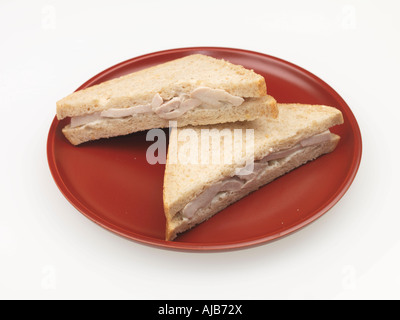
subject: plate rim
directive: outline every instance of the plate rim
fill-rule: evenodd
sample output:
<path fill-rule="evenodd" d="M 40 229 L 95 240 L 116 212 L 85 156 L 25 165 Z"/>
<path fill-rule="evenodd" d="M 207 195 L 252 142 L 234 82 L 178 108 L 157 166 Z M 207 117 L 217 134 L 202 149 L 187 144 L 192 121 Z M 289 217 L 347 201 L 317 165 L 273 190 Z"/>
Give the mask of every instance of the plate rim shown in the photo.
<path fill-rule="evenodd" d="M 339 102 L 340 106 L 346 109 L 346 114 L 350 123 L 357 148 L 354 148 L 352 155 L 353 160 L 346 176 L 338 190 L 330 199 L 326 200 L 322 206 L 310 213 L 308 218 L 280 232 L 264 236 L 257 236 L 243 240 L 226 242 L 204 243 L 190 242 L 168 241 L 147 236 L 136 232 L 132 232 L 128 235 L 121 230 L 117 225 L 100 217 L 92 210 L 88 208 L 75 197 L 65 184 L 58 169 L 54 153 L 54 140 L 57 127 L 60 121 L 55 116 L 50 127 L 48 135 L 46 148 L 48 165 L 52 176 L 58 188 L 69 203 L 82 214 L 89 219 L 112 233 L 132 241 L 153 247 L 165 249 L 194 252 L 209 252 L 238 250 L 261 245 L 275 241 L 292 234 L 310 224 L 318 219 L 335 206 L 348 190 L 352 184 L 357 174 L 361 164 L 363 149 L 361 132 L 357 121 L 351 109 L 342 97 L 328 84 L 316 75 L 305 69 L 293 63 L 277 57 L 263 53 L 239 48 L 209 46 L 203 47 L 185 47 L 163 50 L 145 54 L 120 62 L 98 73 L 78 87 L 75 91 L 88 87 L 99 78 L 103 77 L 109 73 L 135 62 L 136 63 L 147 58 L 176 53 L 194 53 L 197 51 L 212 51 L 241 53 L 260 56 L 291 67 L 305 74 L 321 85 L 323 88 Z"/>

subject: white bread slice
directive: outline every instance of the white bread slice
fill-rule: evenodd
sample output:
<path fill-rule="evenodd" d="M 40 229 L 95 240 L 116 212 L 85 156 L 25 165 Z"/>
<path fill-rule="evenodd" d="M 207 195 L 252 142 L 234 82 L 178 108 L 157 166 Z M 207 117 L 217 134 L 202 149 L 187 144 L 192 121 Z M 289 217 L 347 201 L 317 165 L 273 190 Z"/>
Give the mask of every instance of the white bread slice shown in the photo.
<path fill-rule="evenodd" d="M 73 93 L 57 102 L 57 116 L 59 120 L 69 117 L 74 117 L 114 108 L 127 108 L 150 103 L 157 92 L 166 101 L 180 94 L 187 94 L 197 87 L 203 86 L 215 89 L 222 89 L 232 95 L 245 98 L 265 96 L 267 93 L 265 79 L 260 75 L 242 66 L 233 64 L 227 61 L 200 54 L 194 54 L 132 73 Z"/>
<path fill-rule="evenodd" d="M 169 121 L 161 118 L 153 113 L 144 113 L 118 119 L 106 119 L 73 128 L 69 124 L 62 130 L 65 136 L 74 146 L 88 141 L 130 134 L 131 133 L 154 128 L 165 128 L 169 126 Z M 247 100 L 239 106 L 227 106 L 223 108 L 210 109 L 196 108 L 189 111 L 177 119 L 177 126 L 180 127 L 191 125 L 195 126 L 202 125 L 249 120 L 254 120 L 260 117 L 267 116 L 277 118 L 277 105 L 275 99 L 268 95 L 260 98 L 251 98 Z"/>
<path fill-rule="evenodd" d="M 178 129 L 171 132 L 170 141 L 178 141 L 178 143 L 169 146 L 168 155 L 165 172 L 163 196 L 166 221 L 166 240 L 172 240 L 179 234 L 206 220 L 229 205 L 280 176 L 307 162 L 323 154 L 333 151 L 339 140 L 339 136 L 333 135 L 331 140 L 319 144 L 306 147 L 292 155 L 275 161 L 261 173 L 258 184 L 249 189 L 223 193 L 218 200 L 196 212 L 195 216 L 191 219 L 184 219 L 182 213 L 183 208 L 191 201 L 197 198 L 206 189 L 222 180 L 236 175 L 236 169 L 244 167 L 248 158 L 243 151 L 243 145 L 234 145 L 232 153 L 242 155 L 231 163 L 205 164 L 183 164 L 174 155 L 179 153 L 182 148 L 187 148 L 187 141 L 183 143 L 176 138 L 183 129 Z M 291 148 L 303 140 L 327 130 L 333 126 L 343 123 L 343 118 L 340 111 L 332 107 L 316 105 L 286 104 L 278 104 L 279 114 L 278 119 L 262 118 L 253 121 L 212 126 L 219 130 L 254 129 L 254 161 L 260 160 L 270 153 Z M 190 129 L 200 135 L 201 130 L 208 127 L 191 127 Z M 221 150 L 223 150 L 223 144 L 221 139 Z"/>

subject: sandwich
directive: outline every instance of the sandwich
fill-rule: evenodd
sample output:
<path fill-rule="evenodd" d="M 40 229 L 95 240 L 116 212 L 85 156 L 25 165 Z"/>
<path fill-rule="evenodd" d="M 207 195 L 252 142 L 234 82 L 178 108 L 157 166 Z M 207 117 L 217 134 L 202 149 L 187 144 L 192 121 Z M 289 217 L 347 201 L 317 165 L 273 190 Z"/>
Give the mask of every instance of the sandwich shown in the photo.
<path fill-rule="evenodd" d="M 278 104 L 279 117 L 276 119 L 264 117 L 251 121 L 204 126 L 171 129 L 167 160 L 164 177 L 163 194 L 164 210 L 166 221 L 165 239 L 169 241 L 174 239 L 180 234 L 203 222 L 230 205 L 281 176 L 302 165 L 334 150 L 340 140 L 339 136 L 330 132 L 330 128 L 343 123 L 342 113 L 336 108 L 320 105 L 288 104 Z M 243 138 L 235 140 L 236 135 Z M 210 143 L 213 138 L 215 143 Z M 218 160 L 213 162 L 213 157 Z"/>
<path fill-rule="evenodd" d="M 264 77 L 253 71 L 227 61 L 200 54 L 194 54 L 151 67 L 77 91 L 57 102 L 57 116 L 59 120 L 70 118 L 70 122 L 62 130 L 66 138 L 75 146 L 88 141 L 118 136 L 155 128 L 168 128 L 170 121 L 176 121 L 178 127 L 204 125 L 257 119 L 261 116 L 277 117 L 277 110 L 276 101 L 268 95 Z"/>

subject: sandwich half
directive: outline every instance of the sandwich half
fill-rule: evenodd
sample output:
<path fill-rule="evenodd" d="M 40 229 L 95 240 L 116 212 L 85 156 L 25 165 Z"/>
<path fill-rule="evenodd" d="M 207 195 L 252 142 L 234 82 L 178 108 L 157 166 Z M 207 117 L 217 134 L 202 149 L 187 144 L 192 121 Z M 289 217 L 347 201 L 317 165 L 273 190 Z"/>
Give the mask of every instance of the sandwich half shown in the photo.
<path fill-rule="evenodd" d="M 228 206 L 277 178 L 302 165 L 322 155 L 333 151 L 341 138 L 330 132 L 329 128 L 343 123 L 342 113 L 336 108 L 320 105 L 278 104 L 279 117 L 275 119 L 264 117 L 253 121 L 224 124 L 183 128 L 175 128 L 171 130 L 169 146 L 163 186 L 163 198 L 166 221 L 165 240 L 174 240 L 177 235 L 190 229 L 209 218 Z M 236 141 L 234 137 L 243 137 Z M 214 139 L 215 144 L 209 141 Z"/>
<path fill-rule="evenodd" d="M 87 141 L 129 134 L 135 132 L 155 128 L 165 128 L 169 126 L 169 121 L 176 121 L 178 127 L 190 125 L 202 125 L 249 120 L 253 120 L 261 116 L 277 117 L 277 108 L 275 100 L 267 94 L 265 79 L 253 71 L 227 61 L 200 54 L 194 54 L 132 73 L 73 93 L 57 102 L 57 117 L 60 121 L 65 118 L 71 118 L 70 123 L 63 130 L 64 135 L 72 144 L 77 145 Z"/>

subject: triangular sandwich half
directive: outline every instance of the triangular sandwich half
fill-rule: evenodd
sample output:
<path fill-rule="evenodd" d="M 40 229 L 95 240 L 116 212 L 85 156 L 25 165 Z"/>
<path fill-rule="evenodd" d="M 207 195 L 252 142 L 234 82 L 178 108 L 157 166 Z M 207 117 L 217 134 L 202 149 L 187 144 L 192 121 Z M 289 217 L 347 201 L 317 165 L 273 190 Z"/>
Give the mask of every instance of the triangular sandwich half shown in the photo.
<path fill-rule="evenodd" d="M 169 121 L 176 121 L 178 127 L 190 125 L 203 125 L 248 120 L 252 120 L 265 115 L 273 117 L 277 117 L 277 109 L 275 100 L 267 94 L 265 79 L 253 71 L 227 61 L 200 54 L 195 54 L 147 68 L 73 93 L 57 102 L 57 119 L 71 118 L 71 122 L 63 130 L 64 135 L 72 144 L 77 145 L 87 141 L 129 134 L 135 132 L 155 128 L 164 128 L 169 126 Z"/>
<path fill-rule="evenodd" d="M 178 234 L 186 231 L 209 218 L 226 207 L 289 171 L 334 150 L 339 141 L 340 137 L 330 132 L 329 128 L 344 122 L 342 113 L 335 108 L 322 105 L 278 104 L 279 117 L 275 119 L 261 118 L 253 121 L 183 128 L 176 128 L 171 131 L 164 181 L 163 199 L 166 222 L 166 240 L 173 240 Z M 214 138 L 217 143 L 209 142 Z M 225 144 L 230 138 L 232 143 Z M 234 140 L 241 135 L 242 139 Z"/>

